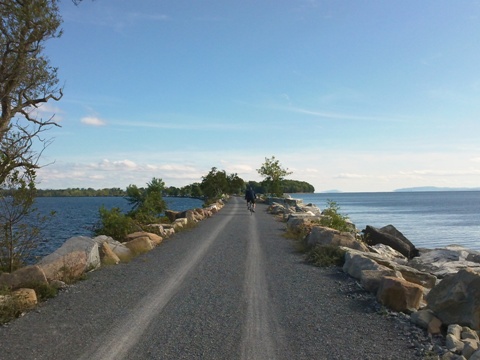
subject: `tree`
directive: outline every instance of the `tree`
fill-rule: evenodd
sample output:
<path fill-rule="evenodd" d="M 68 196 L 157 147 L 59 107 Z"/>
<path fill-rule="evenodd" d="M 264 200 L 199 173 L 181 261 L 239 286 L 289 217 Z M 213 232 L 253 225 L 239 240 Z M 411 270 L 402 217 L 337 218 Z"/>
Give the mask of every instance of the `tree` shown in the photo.
<path fill-rule="evenodd" d="M 161 179 L 153 178 L 150 183 L 147 183 L 147 189 L 139 188 L 135 185 L 130 185 L 126 191 L 127 195 L 126 197 L 128 202 L 132 205 L 132 209 L 128 215 L 143 224 L 148 224 L 149 222 L 153 222 L 158 219 L 159 215 L 164 212 L 166 208 L 166 204 L 162 197 L 165 186 L 164 182 Z"/>
<path fill-rule="evenodd" d="M 234 173 L 227 176 L 228 188 L 228 192 L 231 194 L 240 194 L 245 187 L 245 181 L 239 177 L 237 173 Z"/>
<path fill-rule="evenodd" d="M 264 177 L 264 181 L 262 182 L 271 194 L 278 196 L 282 196 L 283 192 L 281 182 L 285 176 L 292 174 L 292 172 L 289 172 L 287 167 L 287 169 L 282 168 L 278 160 L 275 159 L 275 155 L 270 158 L 266 158 L 260 169 L 257 169 L 257 171 L 260 175 Z"/>
<path fill-rule="evenodd" d="M 1 108 L 0 119 L 0 183 L 1 185 L 15 168 L 25 172 L 30 172 L 39 168 L 38 161 L 41 153 L 31 151 L 34 138 L 44 144 L 44 149 L 49 142 L 40 137 L 41 133 L 50 127 L 58 124 L 51 118 L 45 120 L 38 117 L 34 109 L 52 99 L 59 100 L 62 96 L 62 89 L 58 87 L 57 69 L 51 66 L 49 60 L 43 53 L 45 41 L 61 36 L 60 25 L 62 21 L 58 9 L 57 0 L 12 0 L 8 1 L 0 1 L 0 14 L 2 19 L 0 23 L 0 104 Z M 14 145 L 15 152 L 11 151 Z"/>
<path fill-rule="evenodd" d="M 25 144 L 30 144 L 32 140 L 36 138 L 43 142 L 39 135 L 49 126 L 58 125 L 52 118 L 45 120 L 38 118 L 34 110 L 40 105 L 52 99 L 59 100 L 62 96 L 62 89 L 58 87 L 57 69 L 51 66 L 49 60 L 43 53 L 45 42 L 50 39 L 60 37 L 61 33 L 59 27 L 62 21 L 58 9 L 58 0 L 14 0 L 10 1 L 0 1 L 0 74 L 0 138 L 1 144 L 0 183 L 4 180 L 10 171 L 16 168 L 37 168 L 37 162 L 31 160 L 39 158 L 32 156 L 33 152 L 13 153 L 8 151 L 12 143 L 18 144 L 20 140 Z M 26 153 L 30 154 L 30 159 L 22 156 Z M 22 146 L 15 149 L 21 150 Z"/>
<path fill-rule="evenodd" d="M 216 167 L 212 167 L 211 171 L 207 175 L 202 177 L 202 181 L 200 185 L 202 192 L 206 199 L 206 203 L 211 203 L 219 199 L 224 194 L 228 193 L 229 187 L 227 176 L 226 172 L 223 170 L 219 171 Z"/>
<path fill-rule="evenodd" d="M 47 216 L 40 216 L 34 207 L 34 196 L 35 188 L 33 179 L 29 178 L 25 179 L 22 173 L 16 170 L 7 177 L 1 186 L 0 207 L 0 273 L 3 271 L 11 272 L 24 265 L 28 260 L 32 260 L 33 254 L 40 240 L 42 240 L 41 233 L 41 227 L 46 224 Z"/>

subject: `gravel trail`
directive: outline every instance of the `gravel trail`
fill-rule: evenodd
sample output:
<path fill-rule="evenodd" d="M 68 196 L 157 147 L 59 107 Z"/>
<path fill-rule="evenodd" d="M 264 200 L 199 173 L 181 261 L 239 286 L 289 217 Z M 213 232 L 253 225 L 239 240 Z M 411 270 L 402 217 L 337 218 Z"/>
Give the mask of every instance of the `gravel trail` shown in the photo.
<path fill-rule="evenodd" d="M 290 359 L 421 359 L 410 340 L 410 327 L 388 316 L 380 315 L 374 301 L 363 293 L 354 281 L 337 269 L 321 269 L 304 263 L 301 256 L 294 252 L 292 244 L 283 237 L 284 225 L 265 212 L 266 206 L 259 204 L 255 214 L 250 215 L 242 198 L 232 198 L 217 215 L 198 224 L 197 228 L 177 234 L 149 253 L 138 257 L 130 263 L 103 268 L 88 275 L 88 279 L 72 286 L 26 315 L 5 326 L 0 327 L 0 359 L 52 359 L 56 360 L 87 359 L 101 360 L 112 359 Z"/>

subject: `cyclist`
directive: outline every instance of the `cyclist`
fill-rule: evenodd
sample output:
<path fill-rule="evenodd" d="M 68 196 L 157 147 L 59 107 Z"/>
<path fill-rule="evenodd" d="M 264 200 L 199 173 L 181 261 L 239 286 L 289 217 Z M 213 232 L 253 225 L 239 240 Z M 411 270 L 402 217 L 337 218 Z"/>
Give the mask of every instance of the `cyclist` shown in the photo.
<path fill-rule="evenodd" d="M 256 195 L 252 187 L 250 185 L 246 190 L 245 195 L 245 199 L 247 202 L 247 209 L 249 205 L 249 203 L 251 203 L 251 205 L 254 212 L 255 210 L 255 203 Z"/>

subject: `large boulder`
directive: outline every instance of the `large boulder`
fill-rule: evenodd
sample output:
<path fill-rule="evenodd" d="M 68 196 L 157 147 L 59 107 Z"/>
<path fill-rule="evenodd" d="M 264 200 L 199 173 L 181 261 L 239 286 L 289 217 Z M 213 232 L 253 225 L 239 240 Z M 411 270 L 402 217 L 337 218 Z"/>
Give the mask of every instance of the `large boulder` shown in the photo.
<path fill-rule="evenodd" d="M 365 242 L 370 245 L 383 244 L 387 245 L 396 250 L 408 258 L 411 259 L 419 255 L 418 249 L 399 231 L 392 225 L 388 225 L 379 229 L 369 225 L 363 230 Z"/>
<path fill-rule="evenodd" d="M 171 221 L 169 222 L 174 222 L 177 217 L 178 212 L 177 211 L 169 210 L 165 210 L 164 215 Z"/>
<path fill-rule="evenodd" d="M 395 311 L 403 312 L 407 312 L 409 313 L 418 310 L 421 304 L 421 300 L 423 299 L 423 290 L 422 286 L 394 277 L 384 277 L 377 292 L 377 300 L 387 307 Z"/>
<path fill-rule="evenodd" d="M 33 285 L 37 285 L 48 284 L 48 282 L 44 272 L 39 266 L 34 265 L 30 265 L 19 269 L 11 273 L 4 273 L 0 274 L 0 288 L 7 287 L 11 289 L 23 288 L 28 287 Z"/>
<path fill-rule="evenodd" d="M 293 230 L 297 230 L 303 228 L 307 228 L 312 227 L 313 223 L 314 223 L 319 220 L 320 220 L 321 217 L 310 213 L 296 213 L 294 214 L 289 214 L 286 224 L 287 228 Z"/>
<path fill-rule="evenodd" d="M 374 292 L 375 288 L 379 286 L 379 282 L 382 276 L 394 276 L 419 285 L 424 288 L 431 289 L 437 284 L 437 278 L 432 274 L 420 271 L 411 267 L 403 265 L 397 262 L 396 258 L 391 259 L 376 253 L 361 252 L 353 249 L 343 248 L 346 252 L 345 257 L 345 262 L 342 270 L 355 278 L 361 281 L 362 285 L 368 290 Z"/>
<path fill-rule="evenodd" d="M 345 257 L 345 261 L 343 267 L 343 271 L 358 280 L 362 280 L 362 272 L 367 271 L 376 271 L 381 272 L 390 270 L 386 266 L 380 265 L 378 262 L 362 253 L 355 251 L 350 251 L 346 249 Z"/>
<path fill-rule="evenodd" d="M 458 324 L 469 327 L 476 330 L 480 330 L 480 274 L 469 269 L 461 270 L 455 274 L 448 275 L 436 286 L 430 291 L 426 297 L 427 305 L 444 324 Z"/>
<path fill-rule="evenodd" d="M 15 301 L 20 307 L 22 309 L 29 309 L 35 307 L 38 301 L 37 296 L 34 290 L 29 288 L 21 288 L 12 292 L 12 297 Z"/>
<path fill-rule="evenodd" d="M 141 237 L 137 237 L 132 240 L 125 243 L 125 245 L 134 255 L 138 255 L 144 253 L 145 253 L 153 249 L 155 246 L 148 236 L 139 236 Z"/>
<path fill-rule="evenodd" d="M 463 269 L 471 269 L 480 272 L 480 263 L 477 262 L 478 258 L 476 252 L 467 249 L 457 245 L 451 245 L 444 248 L 435 249 L 431 250 L 427 249 L 422 249 L 419 256 L 409 261 L 408 265 L 422 271 L 431 273 L 439 278 L 443 278 L 447 275 L 454 274 Z"/>
<path fill-rule="evenodd" d="M 197 222 L 197 220 L 195 214 L 193 210 L 186 210 L 182 212 L 181 212 L 177 215 L 177 219 L 182 218 L 186 218 L 189 223 L 193 223 Z"/>
<path fill-rule="evenodd" d="M 127 242 L 135 239 L 136 238 L 145 236 L 149 238 L 152 242 L 155 245 L 159 245 L 163 240 L 163 238 L 157 234 L 143 231 L 139 231 L 139 232 L 132 233 L 127 235 Z"/>
<path fill-rule="evenodd" d="M 121 262 L 120 258 L 114 253 L 110 246 L 107 242 L 103 242 L 100 247 L 102 263 L 106 265 L 110 265 L 117 264 Z"/>
<path fill-rule="evenodd" d="M 122 243 L 119 242 L 108 236 L 101 235 L 92 239 L 95 241 L 101 246 L 103 243 L 107 243 L 109 247 L 113 252 L 120 260 L 121 262 L 126 263 L 130 261 L 134 255 L 131 250 Z"/>
<path fill-rule="evenodd" d="M 69 282 L 82 276 L 86 272 L 98 268 L 101 264 L 98 243 L 89 237 L 81 236 L 69 238 L 59 249 L 54 252 L 41 259 L 37 264 L 44 272 L 48 280 L 60 280 Z"/>
<path fill-rule="evenodd" d="M 327 245 L 340 246 L 355 249 L 361 251 L 369 251 L 366 245 L 357 240 L 353 234 L 348 232 L 341 232 L 337 230 L 321 226 L 314 226 L 309 233 L 306 238 L 306 242 L 309 247 L 313 247 L 317 245 Z"/>

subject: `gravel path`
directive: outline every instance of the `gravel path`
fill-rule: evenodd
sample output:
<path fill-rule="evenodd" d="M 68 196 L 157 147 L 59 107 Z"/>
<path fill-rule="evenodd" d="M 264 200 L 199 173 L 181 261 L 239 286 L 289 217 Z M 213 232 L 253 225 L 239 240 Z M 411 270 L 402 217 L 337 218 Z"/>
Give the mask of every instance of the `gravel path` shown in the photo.
<path fill-rule="evenodd" d="M 256 214 L 250 215 L 242 199 L 233 197 L 219 214 L 202 222 L 193 230 L 179 233 L 149 253 L 136 258 L 130 263 L 104 268 L 89 275 L 87 280 L 76 284 L 20 319 L 0 328 L 0 359 L 96 359 L 100 360 L 113 359 L 331 359 L 422 359 L 412 342 L 413 337 L 422 337 L 421 332 L 394 317 L 380 314 L 378 304 L 360 289 L 353 280 L 337 269 L 324 269 L 305 264 L 299 254 L 295 253 L 291 243 L 283 237 L 284 225 L 265 212 L 266 206 L 258 205 Z"/>

